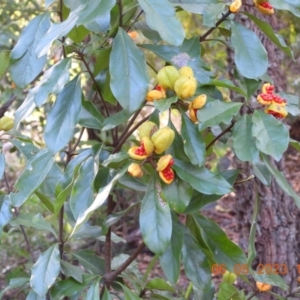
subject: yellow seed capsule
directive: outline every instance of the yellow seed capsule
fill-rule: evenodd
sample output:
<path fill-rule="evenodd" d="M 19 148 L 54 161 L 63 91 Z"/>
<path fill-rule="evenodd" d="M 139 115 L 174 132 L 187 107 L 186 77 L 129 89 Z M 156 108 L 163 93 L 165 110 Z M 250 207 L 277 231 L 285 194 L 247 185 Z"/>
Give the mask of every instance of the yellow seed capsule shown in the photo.
<path fill-rule="evenodd" d="M 233 13 L 237 13 L 240 9 L 242 5 L 242 4 L 241 0 L 236 0 L 232 2 L 229 8 L 229 10 Z"/>
<path fill-rule="evenodd" d="M 157 90 L 152 90 L 148 92 L 146 96 L 146 100 L 152 102 L 155 100 L 159 100 L 165 98 L 166 98 L 166 94 L 161 91 Z"/>
<path fill-rule="evenodd" d="M 204 94 L 201 95 L 196 97 L 192 102 L 192 108 L 195 109 L 199 109 L 203 107 L 206 103 L 207 99 L 207 96 Z"/>
<path fill-rule="evenodd" d="M 272 6 L 268 1 L 254 0 L 255 5 L 260 12 L 265 15 L 270 15 L 274 14 L 274 10 Z"/>
<path fill-rule="evenodd" d="M 269 284 L 257 281 L 256 284 L 257 289 L 261 292 L 266 292 L 271 290 L 272 286 Z"/>
<path fill-rule="evenodd" d="M 140 139 L 141 141 L 143 137 L 146 137 L 151 138 L 152 134 L 158 130 L 157 126 L 154 122 L 148 121 L 147 121 L 141 125 L 138 129 Z"/>
<path fill-rule="evenodd" d="M 274 86 L 269 83 L 265 83 L 264 85 L 263 83 L 262 89 L 262 93 L 265 94 L 270 94 L 274 93 Z"/>
<path fill-rule="evenodd" d="M 161 156 L 157 163 L 157 168 L 155 169 L 159 172 L 164 170 L 168 166 L 172 159 L 172 156 L 169 154 Z"/>
<path fill-rule="evenodd" d="M 137 163 L 132 163 L 128 168 L 128 172 L 129 172 L 131 176 L 138 178 L 142 177 L 143 176 L 143 172 L 140 166 L 141 165 L 135 164 Z"/>
<path fill-rule="evenodd" d="M 197 86 L 197 82 L 195 78 L 193 77 L 182 76 L 175 82 L 174 87 L 174 89 L 177 95 L 180 99 L 187 99 L 191 97 L 195 94 Z"/>
<path fill-rule="evenodd" d="M 154 149 L 154 145 L 150 139 L 149 137 L 143 137 L 141 141 L 140 146 L 135 146 L 130 148 L 128 152 L 129 156 L 134 159 L 138 160 L 142 160 L 145 159 L 153 153 Z"/>
<path fill-rule="evenodd" d="M 265 109 L 265 112 L 268 114 L 272 115 L 277 119 L 281 119 L 285 118 L 288 114 L 287 110 L 282 106 L 278 104 L 274 103 L 273 103 Z"/>
<path fill-rule="evenodd" d="M 159 72 L 158 71 L 157 78 L 159 85 L 166 89 L 170 89 L 173 90 L 175 81 L 180 77 L 180 75 L 178 71 L 175 67 L 171 66 L 165 66 L 167 67 L 163 67 Z"/>
<path fill-rule="evenodd" d="M 13 118 L 7 116 L 3 116 L 5 117 L 0 118 L 0 130 L 8 131 L 13 128 L 14 120 Z"/>
<path fill-rule="evenodd" d="M 187 66 L 183 66 L 183 67 L 179 69 L 179 72 L 180 76 L 194 77 L 194 73 L 192 69 L 193 68 L 191 68 Z"/>
<path fill-rule="evenodd" d="M 197 110 L 195 110 L 191 108 L 189 111 L 189 116 L 191 120 L 193 123 L 197 123 L 198 121 L 197 116 L 196 112 L 197 114 Z"/>
<path fill-rule="evenodd" d="M 158 154 L 160 154 L 167 150 L 173 142 L 175 135 L 174 131 L 170 128 L 169 127 L 165 127 L 161 129 L 160 129 L 152 135 L 151 139 L 154 145 L 154 152 Z"/>

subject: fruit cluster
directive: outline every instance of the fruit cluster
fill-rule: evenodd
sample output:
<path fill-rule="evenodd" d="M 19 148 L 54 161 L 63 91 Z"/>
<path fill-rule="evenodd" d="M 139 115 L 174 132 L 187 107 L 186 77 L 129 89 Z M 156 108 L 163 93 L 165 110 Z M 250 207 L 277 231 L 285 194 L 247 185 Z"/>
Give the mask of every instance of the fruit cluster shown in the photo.
<path fill-rule="evenodd" d="M 129 149 L 128 153 L 131 158 L 138 160 L 144 160 L 148 158 L 154 164 L 153 157 L 153 153 L 161 154 L 169 148 L 173 142 L 175 135 L 174 131 L 170 128 L 166 127 L 158 129 L 155 123 L 149 121 L 142 124 L 139 128 L 140 146 L 134 146 Z M 160 157 L 156 165 L 156 169 L 158 172 L 160 177 L 165 183 L 170 184 L 173 180 L 175 176 L 174 172 L 171 168 L 174 162 L 171 155 L 165 155 Z M 143 176 L 143 172 L 140 165 L 133 162 L 128 168 L 128 172 L 134 177 L 139 177 Z"/>
<path fill-rule="evenodd" d="M 287 110 L 285 108 L 286 104 L 286 100 L 282 98 L 278 95 L 274 93 L 274 86 L 269 83 L 267 83 L 262 86 L 262 93 L 257 96 L 257 101 L 261 104 L 268 107 L 264 111 L 268 114 L 274 115 L 273 116 L 278 119 L 282 119 L 285 118 L 288 114 Z"/>

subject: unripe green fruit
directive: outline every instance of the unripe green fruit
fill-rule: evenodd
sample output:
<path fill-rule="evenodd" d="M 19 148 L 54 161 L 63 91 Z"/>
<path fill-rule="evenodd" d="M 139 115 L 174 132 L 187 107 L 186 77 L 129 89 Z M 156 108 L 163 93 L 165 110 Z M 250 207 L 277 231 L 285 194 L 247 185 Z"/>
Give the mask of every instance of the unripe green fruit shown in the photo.
<path fill-rule="evenodd" d="M 237 277 L 237 275 L 228 271 L 226 271 L 223 275 L 223 282 L 230 284 L 232 284 L 236 281 Z"/>
<path fill-rule="evenodd" d="M 177 95 L 180 99 L 187 99 L 191 97 L 195 94 L 197 86 L 197 82 L 195 78 L 193 77 L 182 76 L 175 82 L 174 89 Z"/>
<path fill-rule="evenodd" d="M 194 77 L 194 73 L 192 69 L 193 68 L 187 67 L 189 66 L 185 66 L 179 69 L 180 76 Z"/>
<path fill-rule="evenodd" d="M 140 139 L 141 141 L 143 137 L 146 137 L 151 138 L 152 135 L 158 130 L 157 126 L 154 122 L 148 121 L 147 121 L 141 125 L 138 130 Z"/>
<path fill-rule="evenodd" d="M 0 130 L 8 131 L 13 128 L 14 121 L 13 118 L 7 116 L 3 116 L 5 117 L 0 118 Z"/>
<path fill-rule="evenodd" d="M 158 84 L 164 88 L 173 90 L 174 89 L 174 85 L 176 81 L 180 76 L 180 75 L 178 71 L 175 67 L 171 66 L 166 66 L 159 71 L 157 75 Z"/>
<path fill-rule="evenodd" d="M 155 153 L 160 154 L 162 153 L 170 147 L 173 142 L 175 136 L 175 132 L 170 128 L 169 127 L 165 127 L 161 129 L 160 129 L 153 134 L 151 138 L 152 141 L 154 145 L 154 149 Z"/>

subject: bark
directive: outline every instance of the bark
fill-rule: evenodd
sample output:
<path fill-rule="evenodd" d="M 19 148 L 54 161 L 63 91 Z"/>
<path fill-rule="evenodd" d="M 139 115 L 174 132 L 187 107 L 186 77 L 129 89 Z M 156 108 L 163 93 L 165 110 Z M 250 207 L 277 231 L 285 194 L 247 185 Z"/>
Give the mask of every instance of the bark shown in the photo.
<path fill-rule="evenodd" d="M 261 204 L 258 223 L 258 227 L 256 235 L 256 244 L 257 256 L 252 265 L 253 269 L 256 270 L 259 264 L 285 264 L 288 269 L 287 275 L 283 276 L 291 291 L 298 285 L 296 279 L 297 279 L 298 245 L 297 241 L 298 231 L 296 220 L 297 209 L 294 200 L 285 194 L 273 179 L 270 187 L 263 186 L 257 179 L 255 181 L 258 187 Z M 255 195 L 252 184 L 248 182 L 244 184 L 238 185 L 236 189 L 236 209 L 239 226 L 240 238 L 240 245 L 247 253 L 248 245 L 248 241 Z M 244 14 L 237 14 L 236 17 L 243 25 L 252 30 L 259 36 L 268 53 L 269 61 L 269 65 L 268 74 L 274 81 L 276 88 L 276 92 L 282 91 L 286 89 L 286 78 L 280 67 L 283 56 L 282 52 L 263 34 L 259 30 Z M 278 14 L 271 16 L 263 16 L 254 6 L 252 0 L 245 0 L 243 3 L 243 10 L 251 13 L 270 24 L 275 32 L 284 27 L 284 23 L 279 18 Z M 241 162 L 235 157 L 235 165 L 248 175 L 253 174 L 250 164 Z M 259 294 L 257 297 L 264 300 L 274 299 L 271 295 Z M 275 165 L 281 170 L 284 170 L 285 158 Z M 281 295 L 287 295 L 287 293 L 280 292 Z M 278 292 L 276 287 L 271 290 Z M 232 57 L 228 61 L 232 61 Z M 248 288 L 241 284 L 244 288 Z"/>

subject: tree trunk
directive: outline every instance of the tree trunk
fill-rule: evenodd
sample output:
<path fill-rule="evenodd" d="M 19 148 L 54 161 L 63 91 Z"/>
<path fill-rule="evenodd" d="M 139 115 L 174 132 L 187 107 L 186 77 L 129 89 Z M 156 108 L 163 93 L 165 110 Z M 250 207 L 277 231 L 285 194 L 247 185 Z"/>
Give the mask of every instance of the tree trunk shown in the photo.
<path fill-rule="evenodd" d="M 291 291 L 297 286 L 297 274 L 298 251 L 296 218 L 297 210 L 294 200 L 285 194 L 273 179 L 270 187 L 265 186 L 255 179 L 258 189 L 259 196 L 261 201 L 256 237 L 256 244 L 257 256 L 252 265 L 255 271 L 261 263 L 263 267 L 265 264 L 280 265 L 285 264 L 288 270 L 287 274 L 283 276 Z M 252 183 L 248 182 L 236 186 L 236 208 L 240 238 L 240 245 L 246 252 L 248 248 L 249 233 L 253 209 L 253 204 L 255 200 L 255 192 Z M 274 81 L 276 92 L 284 91 L 286 87 L 286 78 L 280 67 L 280 62 L 283 57 L 282 53 L 244 14 L 237 14 L 236 16 L 243 25 L 252 30 L 258 35 L 267 50 L 269 59 L 269 65 L 268 74 Z M 251 13 L 255 15 L 260 19 L 269 23 L 276 32 L 285 25 L 281 22 L 279 14 L 269 16 L 263 16 L 254 6 L 252 0 L 243 0 L 243 10 Z M 235 157 L 235 165 L 249 175 L 253 174 L 251 167 L 248 163 L 242 163 Z M 285 157 L 280 162 L 276 164 L 277 168 L 284 171 Z M 268 300 L 273 298 L 272 296 L 259 294 L 258 298 Z M 272 291 L 278 292 L 278 288 L 273 288 Z M 284 295 L 281 291 L 280 294 Z"/>

